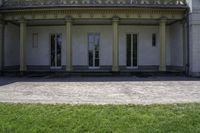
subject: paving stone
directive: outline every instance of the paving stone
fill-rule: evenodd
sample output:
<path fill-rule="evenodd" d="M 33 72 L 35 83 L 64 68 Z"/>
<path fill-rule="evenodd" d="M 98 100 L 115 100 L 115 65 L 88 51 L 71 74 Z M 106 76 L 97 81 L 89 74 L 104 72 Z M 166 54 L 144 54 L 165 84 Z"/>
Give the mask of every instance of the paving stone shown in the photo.
<path fill-rule="evenodd" d="M 129 77 L 85 77 L 57 78 L 17 78 L 2 77 L 0 80 L 0 102 L 23 103 L 31 103 L 54 104 L 60 103 L 69 104 L 133 104 L 141 104 L 145 105 L 154 104 L 164 104 L 183 103 L 200 102 L 200 83 L 199 79 L 183 77 L 151 77 L 147 78 Z"/>

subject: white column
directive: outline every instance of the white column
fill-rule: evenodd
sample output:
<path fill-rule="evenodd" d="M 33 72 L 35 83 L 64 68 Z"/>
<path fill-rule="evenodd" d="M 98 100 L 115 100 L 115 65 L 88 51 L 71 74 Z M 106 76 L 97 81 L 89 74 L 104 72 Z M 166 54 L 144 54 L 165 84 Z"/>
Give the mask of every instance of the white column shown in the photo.
<path fill-rule="evenodd" d="M 160 34 L 159 32 L 160 36 L 160 63 L 159 70 L 163 72 L 167 71 L 166 70 L 166 20 L 161 20 L 160 22 L 159 29 Z"/>
<path fill-rule="evenodd" d="M 25 52 L 26 46 L 26 36 L 27 32 L 26 34 L 27 26 L 26 22 L 27 21 L 23 20 L 18 21 L 20 22 L 20 72 L 22 72 L 26 71 L 27 67 L 26 69 L 26 50 Z"/>
<path fill-rule="evenodd" d="M 69 17 L 67 17 L 65 23 L 66 21 L 66 29 L 65 27 L 66 31 L 66 54 L 67 52 L 66 56 L 67 54 L 66 61 L 66 70 L 67 72 L 71 72 L 72 70 L 72 19 Z"/>
<path fill-rule="evenodd" d="M 4 22 L 2 21 L 0 21 L 0 71 L 4 70 L 3 69 L 4 64 L 3 63 L 3 56 L 4 50 L 3 52 L 3 47 L 4 43 L 3 45 L 4 41 Z"/>
<path fill-rule="evenodd" d="M 115 19 L 114 17 L 112 21 L 113 31 L 113 45 L 112 49 L 113 53 L 113 62 L 112 71 L 114 72 L 118 72 L 119 70 L 119 19 L 117 16 Z"/>

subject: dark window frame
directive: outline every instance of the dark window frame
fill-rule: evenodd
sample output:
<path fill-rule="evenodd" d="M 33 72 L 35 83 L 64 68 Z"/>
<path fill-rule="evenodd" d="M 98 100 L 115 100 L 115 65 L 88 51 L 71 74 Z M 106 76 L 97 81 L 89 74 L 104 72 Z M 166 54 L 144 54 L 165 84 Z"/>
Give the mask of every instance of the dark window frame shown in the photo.
<path fill-rule="evenodd" d="M 32 48 L 38 48 L 38 33 L 33 33 L 32 36 Z"/>
<path fill-rule="evenodd" d="M 157 46 L 157 37 L 156 33 L 153 33 L 152 36 L 152 46 L 155 47 Z"/>

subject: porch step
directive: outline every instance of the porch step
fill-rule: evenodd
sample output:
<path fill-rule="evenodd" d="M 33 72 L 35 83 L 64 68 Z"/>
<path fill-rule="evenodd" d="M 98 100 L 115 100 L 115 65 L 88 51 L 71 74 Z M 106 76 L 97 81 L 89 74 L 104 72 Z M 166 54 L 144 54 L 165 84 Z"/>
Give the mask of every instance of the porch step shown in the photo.
<path fill-rule="evenodd" d="M 135 76 L 140 78 L 145 78 L 153 76 L 183 76 L 187 75 L 183 72 L 72 72 L 68 73 L 64 72 L 31 72 L 21 73 L 17 71 L 13 71 L 11 72 L 4 72 L 0 75 L 5 76 L 17 76 L 21 77 L 21 76 L 25 77 L 36 78 L 43 77 L 54 78 L 59 77 L 57 78 L 72 77 L 72 76 L 74 77 L 78 76 L 79 77 L 104 77 L 111 76 L 109 77 L 116 76 Z"/>

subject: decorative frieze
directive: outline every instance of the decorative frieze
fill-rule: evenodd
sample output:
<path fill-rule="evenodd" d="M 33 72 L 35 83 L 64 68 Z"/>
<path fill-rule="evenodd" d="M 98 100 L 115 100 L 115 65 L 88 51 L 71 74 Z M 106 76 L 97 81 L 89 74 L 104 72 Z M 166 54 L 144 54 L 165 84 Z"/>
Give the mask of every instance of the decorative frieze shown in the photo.
<path fill-rule="evenodd" d="M 2 5 L 2 7 L 7 8 L 20 8 L 25 7 L 29 8 L 34 7 L 45 7 L 60 6 L 79 7 L 89 7 L 93 6 L 98 7 L 105 6 L 109 7 L 112 6 L 116 7 L 130 6 L 128 7 L 135 6 L 149 6 L 168 7 L 184 7 L 187 5 L 186 0 L 3 0 Z"/>
<path fill-rule="evenodd" d="M 67 16 L 70 16 L 75 19 L 111 19 L 112 17 L 117 15 L 119 17 L 123 19 L 158 19 L 164 16 L 165 17 L 169 19 L 182 19 L 184 16 L 185 9 L 177 10 L 169 10 L 149 9 L 123 9 L 109 10 L 111 9 L 93 10 L 89 10 L 91 9 L 85 10 L 70 10 L 64 9 L 62 10 L 49 10 L 39 11 L 41 10 L 35 11 L 22 11 L 22 10 L 4 13 L 4 19 L 7 20 L 18 20 L 23 17 L 24 18 L 28 20 L 37 19 L 35 20 L 46 19 L 63 19 Z"/>

